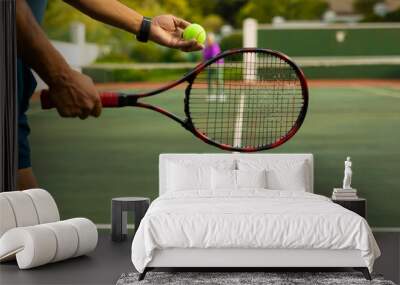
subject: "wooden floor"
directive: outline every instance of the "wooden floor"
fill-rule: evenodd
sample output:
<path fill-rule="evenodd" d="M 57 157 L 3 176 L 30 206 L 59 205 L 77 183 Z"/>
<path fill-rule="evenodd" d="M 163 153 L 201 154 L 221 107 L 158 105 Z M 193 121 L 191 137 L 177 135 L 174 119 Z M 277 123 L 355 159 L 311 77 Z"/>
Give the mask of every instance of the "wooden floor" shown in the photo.
<path fill-rule="evenodd" d="M 130 250 L 131 242 L 127 241 L 119 243 L 115 243 L 110 240 L 110 235 L 108 231 L 101 231 L 99 237 L 99 242 L 96 250 L 88 256 L 80 257 L 73 259 L 28 270 L 19 270 L 15 262 L 4 263 L 0 265 L 0 285 L 35 284 L 115 284 L 121 274 L 125 272 L 133 272 L 134 268 L 131 262 L 130 255 Z M 385 278 L 393 281 L 398 284 L 400 280 L 400 233 L 375 232 L 374 234 L 381 249 L 382 255 L 376 262 L 374 272 L 384 274 Z"/>

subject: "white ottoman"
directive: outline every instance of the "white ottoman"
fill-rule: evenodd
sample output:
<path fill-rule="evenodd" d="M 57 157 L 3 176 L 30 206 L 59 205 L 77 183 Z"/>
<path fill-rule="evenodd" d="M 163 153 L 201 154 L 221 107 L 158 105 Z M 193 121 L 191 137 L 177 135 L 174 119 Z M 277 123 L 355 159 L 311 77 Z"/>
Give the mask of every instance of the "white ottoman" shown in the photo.
<path fill-rule="evenodd" d="M 96 227 L 91 221 L 85 218 L 76 218 L 63 221 L 59 221 L 59 213 L 55 202 L 51 195 L 46 191 L 42 189 L 31 189 L 24 191 L 4 192 L 0 194 L 0 262 L 12 259 L 16 259 L 20 269 L 26 269 L 86 254 L 95 249 L 98 239 L 98 235 Z"/>

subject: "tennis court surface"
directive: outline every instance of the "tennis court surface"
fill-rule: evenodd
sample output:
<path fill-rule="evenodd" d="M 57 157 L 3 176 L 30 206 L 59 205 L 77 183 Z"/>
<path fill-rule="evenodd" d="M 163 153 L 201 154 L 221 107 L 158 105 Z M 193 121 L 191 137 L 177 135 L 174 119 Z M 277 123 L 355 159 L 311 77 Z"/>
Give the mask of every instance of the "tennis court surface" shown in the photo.
<path fill-rule="evenodd" d="M 41 185 L 52 193 L 60 206 L 61 217 L 85 216 L 100 224 L 110 224 L 110 199 L 116 196 L 145 196 L 155 199 L 158 191 L 158 157 L 159 153 L 190 152 L 222 152 L 216 148 L 203 143 L 173 121 L 153 112 L 136 108 L 112 109 L 104 109 L 101 118 L 82 121 L 75 119 L 64 119 L 59 117 L 56 111 L 42 111 L 37 100 L 32 101 L 29 116 L 32 132 L 31 137 L 33 161 L 33 166 Z M 397 188 L 399 179 L 398 166 L 400 159 L 400 81 L 388 80 L 347 80 L 343 81 L 318 80 L 310 82 L 310 100 L 308 113 L 303 126 L 293 138 L 282 146 L 269 152 L 277 153 L 294 152 L 313 153 L 315 157 L 315 193 L 330 196 L 333 187 L 341 186 L 343 175 L 343 160 L 348 155 L 352 156 L 354 172 L 352 185 L 359 190 L 359 195 L 368 199 L 368 220 L 372 226 L 387 227 L 399 225 L 400 215 L 397 204 L 400 199 L 400 193 Z M 176 89 L 150 99 L 147 101 L 162 106 L 178 114 L 182 114 L 183 89 Z M 134 84 L 98 84 L 99 89 L 123 90 L 151 89 L 161 84 L 153 83 Z"/>

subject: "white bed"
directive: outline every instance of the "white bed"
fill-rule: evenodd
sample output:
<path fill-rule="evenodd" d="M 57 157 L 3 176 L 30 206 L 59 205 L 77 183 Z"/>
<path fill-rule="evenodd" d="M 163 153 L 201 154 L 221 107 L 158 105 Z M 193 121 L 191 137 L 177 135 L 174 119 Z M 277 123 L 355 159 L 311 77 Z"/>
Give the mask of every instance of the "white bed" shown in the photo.
<path fill-rule="evenodd" d="M 132 246 L 132 261 L 137 270 L 142 273 L 141 279 L 149 269 L 156 267 L 344 267 L 360 268 L 368 279 L 372 269 L 374 260 L 381 254 L 367 223 L 362 217 L 335 204 L 325 197 L 313 194 L 313 154 L 161 154 L 159 162 L 159 185 L 160 197 L 154 201 L 142 221 L 134 238 Z M 234 190 L 224 181 L 216 182 L 223 173 L 232 173 L 236 175 Z M 264 172 L 258 170 L 266 168 L 265 177 L 268 182 L 263 188 L 252 185 Z M 206 169 L 209 165 L 213 167 L 209 186 Z M 200 167 L 192 178 L 187 170 L 191 168 Z M 193 183 L 192 189 L 185 189 L 186 183 Z M 239 189 L 240 184 L 246 186 Z"/>

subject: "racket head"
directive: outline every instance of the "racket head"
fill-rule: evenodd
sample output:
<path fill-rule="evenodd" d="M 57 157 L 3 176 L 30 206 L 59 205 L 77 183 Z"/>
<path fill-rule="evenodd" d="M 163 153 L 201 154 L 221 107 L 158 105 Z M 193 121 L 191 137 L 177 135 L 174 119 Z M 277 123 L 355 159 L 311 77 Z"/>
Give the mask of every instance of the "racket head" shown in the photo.
<path fill-rule="evenodd" d="M 308 107 L 308 88 L 305 76 L 301 69 L 285 54 L 268 49 L 254 48 L 244 48 L 226 51 L 196 67 L 190 80 L 185 96 L 185 113 L 187 117 L 187 127 L 199 138 L 207 143 L 228 151 L 253 152 L 270 149 L 280 146 L 295 135 L 304 121 Z"/>

